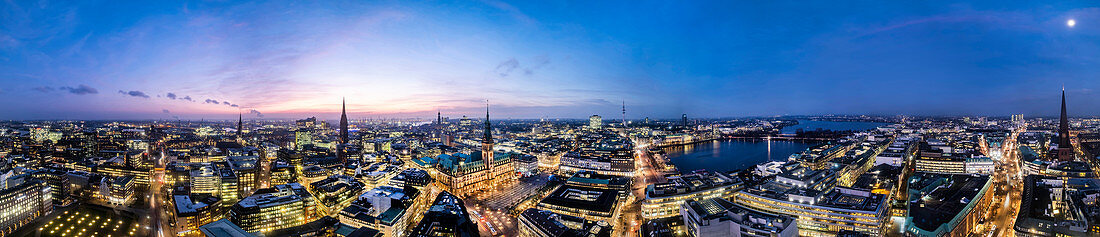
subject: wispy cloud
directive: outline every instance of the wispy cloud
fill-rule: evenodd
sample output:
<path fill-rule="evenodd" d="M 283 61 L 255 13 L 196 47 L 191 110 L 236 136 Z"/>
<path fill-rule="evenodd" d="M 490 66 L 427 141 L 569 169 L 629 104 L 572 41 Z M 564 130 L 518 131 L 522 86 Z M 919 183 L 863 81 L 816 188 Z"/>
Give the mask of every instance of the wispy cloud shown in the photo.
<path fill-rule="evenodd" d="M 59 87 L 59 89 L 67 91 L 70 93 L 80 95 L 97 94 L 98 90 L 89 86 L 82 84 L 81 84 L 76 87 Z"/>
<path fill-rule="evenodd" d="M 39 92 L 46 93 L 54 91 L 55 89 L 51 87 L 47 86 L 39 86 L 31 89 Z"/>
<path fill-rule="evenodd" d="M 177 95 L 173 93 L 169 92 L 164 96 L 170 99 L 175 100 L 177 99 Z"/>
<path fill-rule="evenodd" d="M 150 98 L 150 96 L 145 93 L 141 91 L 127 91 L 119 90 L 118 93 L 125 95 L 131 96 L 133 97 Z"/>
<path fill-rule="evenodd" d="M 205 103 L 212 104 L 220 104 L 220 102 L 216 100 L 211 99 L 207 99 L 203 102 Z"/>
<path fill-rule="evenodd" d="M 512 58 L 502 62 L 497 65 L 494 71 L 502 77 L 507 77 L 515 70 L 520 67 L 518 59 Z"/>
<path fill-rule="evenodd" d="M 254 109 L 250 109 L 249 112 L 250 114 L 255 116 L 258 117 L 264 117 L 264 113 L 263 115 L 260 111 Z"/>
<path fill-rule="evenodd" d="M 166 114 L 170 114 L 170 111 L 167 109 L 163 109 L 162 112 Z"/>

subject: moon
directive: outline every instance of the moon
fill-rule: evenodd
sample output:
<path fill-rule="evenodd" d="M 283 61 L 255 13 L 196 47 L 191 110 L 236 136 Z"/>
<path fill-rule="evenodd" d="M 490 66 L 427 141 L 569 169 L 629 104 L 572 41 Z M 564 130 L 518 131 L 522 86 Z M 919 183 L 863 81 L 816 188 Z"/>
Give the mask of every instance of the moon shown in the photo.
<path fill-rule="evenodd" d="M 1074 27 L 1076 23 L 1077 22 L 1073 19 L 1069 19 L 1066 23 L 1068 27 Z"/>

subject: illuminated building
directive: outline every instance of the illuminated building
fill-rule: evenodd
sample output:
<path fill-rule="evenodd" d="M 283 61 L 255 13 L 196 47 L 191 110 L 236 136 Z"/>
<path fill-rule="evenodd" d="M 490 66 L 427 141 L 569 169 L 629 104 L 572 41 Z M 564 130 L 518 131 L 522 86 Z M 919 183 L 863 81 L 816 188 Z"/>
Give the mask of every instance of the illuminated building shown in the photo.
<path fill-rule="evenodd" d="M 312 137 L 311 131 L 307 129 L 301 129 L 296 131 L 295 132 L 295 146 L 297 150 L 302 150 L 308 145 L 313 145 L 314 141 Z"/>
<path fill-rule="evenodd" d="M 100 194 L 108 204 L 125 206 L 129 204 L 133 201 L 134 191 L 134 176 L 122 176 L 118 177 L 104 176 L 100 188 Z"/>
<path fill-rule="evenodd" d="M 431 183 L 433 180 L 429 173 L 423 170 L 413 168 L 405 169 L 405 170 L 398 174 L 390 180 L 388 185 L 396 187 L 403 187 L 408 186 L 415 187 L 419 188 L 424 187 Z"/>
<path fill-rule="evenodd" d="M 379 186 L 388 184 L 395 177 L 401 173 L 399 166 L 391 165 L 389 163 L 379 162 L 377 163 L 373 163 L 369 166 L 360 169 L 358 173 L 359 180 L 365 184 L 367 189 L 371 189 Z"/>
<path fill-rule="evenodd" d="M 733 199 L 736 204 L 761 212 L 798 217 L 797 223 L 800 236 L 832 236 L 843 230 L 854 231 L 873 236 L 884 234 L 882 229 L 889 216 L 886 195 L 873 193 L 870 191 L 840 187 L 836 186 L 836 175 L 833 169 L 812 170 L 806 167 L 798 167 L 786 170 L 775 178 L 762 184 L 746 188 L 736 193 Z"/>
<path fill-rule="evenodd" d="M 296 123 L 297 128 L 314 128 L 318 125 L 316 117 L 311 117 L 305 119 L 297 120 Z"/>
<path fill-rule="evenodd" d="M 170 212 L 169 219 L 173 219 L 180 231 L 176 235 L 182 235 L 193 236 L 199 234 L 199 228 L 202 226 L 222 218 L 224 213 L 223 205 L 217 197 L 206 195 L 199 195 L 192 197 L 184 193 L 180 193 L 172 196 L 170 202 L 173 212 Z"/>
<path fill-rule="evenodd" d="M 317 201 L 324 206 L 326 213 L 335 213 L 347 206 L 355 199 L 355 197 L 364 191 L 364 185 L 353 177 L 342 175 L 332 175 L 325 179 L 312 183 L 309 187 L 309 189 Z"/>
<path fill-rule="evenodd" d="M 319 217 L 319 213 L 315 200 L 306 189 L 296 182 L 284 185 L 279 185 L 269 188 L 257 190 L 256 193 L 236 203 L 229 211 L 228 219 L 246 231 L 253 232 L 269 233 L 275 230 L 298 226 L 308 223 Z"/>
<path fill-rule="evenodd" d="M 520 214 L 518 221 L 518 237 L 609 237 L 613 228 L 605 221 L 593 221 L 578 217 L 554 213 L 549 211 L 533 209 L 527 209 Z"/>
<path fill-rule="evenodd" d="M 237 179 L 238 183 L 238 191 L 237 195 L 241 197 L 248 196 L 255 190 L 260 188 L 259 173 L 260 169 L 258 156 L 230 156 L 226 158 L 226 163 Z"/>
<path fill-rule="evenodd" d="M 592 221 L 612 221 L 617 217 L 620 204 L 618 201 L 620 194 L 620 190 L 586 187 L 566 184 L 559 187 L 552 192 L 537 204 L 538 209 L 545 210 L 560 214 L 580 217 Z"/>
<path fill-rule="evenodd" d="M 0 235 L 7 235 L 40 217 L 48 215 L 53 211 L 52 198 L 52 190 L 46 182 L 37 179 L 33 179 L 25 175 L 19 175 L 12 177 L 3 179 L 0 188 L 0 220 Z"/>
<path fill-rule="evenodd" d="M 536 175 L 539 171 L 538 166 L 538 161 L 537 157 L 530 155 L 521 154 L 512 160 L 515 164 L 516 172 L 520 177 L 527 177 Z"/>
<path fill-rule="evenodd" d="M 963 148 L 955 148 L 937 143 L 933 142 L 921 143 L 917 158 L 915 162 L 916 166 L 916 171 L 921 172 L 947 174 L 988 174 L 992 173 L 994 168 L 992 159 L 984 156 L 975 155 L 973 151 Z"/>
<path fill-rule="evenodd" d="M 629 177 L 606 175 L 599 174 L 591 171 L 581 171 L 576 173 L 566 180 L 566 184 L 576 186 L 617 190 L 622 191 L 622 194 L 626 195 L 631 183 L 631 178 Z"/>
<path fill-rule="evenodd" d="M 908 215 L 905 224 L 905 232 L 907 236 L 964 236 L 982 231 L 977 228 L 980 222 L 989 217 L 991 211 L 990 207 L 993 197 L 991 188 L 993 181 L 988 176 L 917 173 L 908 181 L 910 197 Z"/>
<path fill-rule="evenodd" d="M 272 163 L 271 171 L 270 180 L 269 186 L 273 186 L 278 185 L 297 182 L 297 173 L 292 165 L 286 162 L 280 160 Z"/>
<path fill-rule="evenodd" d="M 589 121 L 588 128 L 593 129 L 598 129 L 602 127 L 602 118 L 598 115 L 593 115 L 589 117 Z"/>
<path fill-rule="evenodd" d="M 721 173 L 707 172 L 696 172 L 689 174 L 671 177 L 667 182 L 649 185 L 646 189 L 646 197 L 642 204 L 642 216 L 648 220 L 672 217 L 680 215 L 679 209 L 685 201 L 712 198 L 731 198 L 737 190 L 742 189 L 742 182 L 736 179 Z"/>
<path fill-rule="evenodd" d="M 886 164 L 899 167 L 904 166 L 907 161 L 915 155 L 918 142 L 914 141 L 916 138 L 899 138 L 887 147 L 886 150 L 878 154 L 875 158 L 875 165 Z"/>
<path fill-rule="evenodd" d="M 240 228 L 240 227 L 226 219 L 223 219 L 204 225 L 199 228 L 202 233 L 207 237 L 254 237 L 254 235 Z"/>
<path fill-rule="evenodd" d="M 470 214 L 465 207 L 461 198 L 444 191 L 438 195 L 433 203 L 420 221 L 413 229 L 408 236 L 413 237 L 433 237 L 438 236 L 461 237 L 473 237 L 480 236 L 476 222 L 470 219 Z"/>
<path fill-rule="evenodd" d="M 1094 179 L 1068 178 L 1034 175 L 1030 175 L 1024 178 L 1022 201 L 1013 227 L 1017 236 L 1095 236 L 1100 235 L 1100 212 L 1095 211 L 1100 207 L 1097 203 L 1096 197 L 1100 190 L 1100 180 Z"/>
<path fill-rule="evenodd" d="M 567 175 L 584 170 L 593 171 L 601 174 L 621 176 L 633 176 L 635 162 L 634 159 L 633 144 L 630 140 L 611 132 L 601 131 L 598 131 L 578 136 L 577 140 L 579 148 L 562 155 L 559 161 L 559 170 Z"/>
<path fill-rule="evenodd" d="M 634 166 L 633 150 L 622 148 L 616 149 L 591 148 L 580 152 L 570 152 L 565 154 L 560 158 L 559 165 L 560 170 L 568 174 L 580 171 L 593 171 L 601 174 L 623 176 L 633 176 Z"/>
<path fill-rule="evenodd" d="M 405 189 L 389 186 L 382 186 L 371 190 L 361 195 L 353 202 L 348 206 L 341 210 L 338 217 L 342 223 L 357 228 L 366 227 L 377 230 L 385 236 L 404 236 L 408 225 L 408 217 L 416 213 L 409 214 L 411 202 L 418 197 L 419 193 L 414 189 Z"/>
<path fill-rule="evenodd" d="M 857 140 L 851 140 L 849 137 L 838 141 L 825 143 L 811 147 L 800 153 L 792 154 L 791 159 L 797 161 L 804 166 L 814 169 L 823 169 L 827 167 L 832 159 L 842 156 L 862 142 L 867 137 L 859 136 Z"/>
<path fill-rule="evenodd" d="M 61 169 L 51 168 L 43 168 L 34 173 L 34 178 L 45 181 L 51 189 L 53 202 L 60 205 L 66 205 L 76 200 L 71 198 L 73 191 L 72 185 L 68 173 Z"/>
<path fill-rule="evenodd" d="M 113 165 L 103 165 L 94 167 L 93 172 L 101 175 L 118 177 L 119 176 L 134 176 L 135 187 L 139 190 L 148 190 L 150 179 L 153 173 L 153 169 L 145 169 Z"/>
<path fill-rule="evenodd" d="M 795 223 L 795 218 L 756 211 L 738 206 L 722 198 L 711 198 L 698 200 L 690 200 L 682 204 L 681 213 L 688 235 L 693 237 L 748 236 L 759 236 L 792 237 L 798 236 L 798 229 Z"/>
<path fill-rule="evenodd" d="M 510 153 L 504 153 L 498 157 L 493 149 L 494 143 L 489 118 L 488 107 L 486 117 L 481 149 L 468 155 L 460 153 L 449 155 L 444 154 L 437 157 L 435 167 L 437 176 L 436 180 L 443 184 L 446 190 L 460 196 L 468 195 L 474 192 L 493 189 L 516 181 L 514 163 Z"/>

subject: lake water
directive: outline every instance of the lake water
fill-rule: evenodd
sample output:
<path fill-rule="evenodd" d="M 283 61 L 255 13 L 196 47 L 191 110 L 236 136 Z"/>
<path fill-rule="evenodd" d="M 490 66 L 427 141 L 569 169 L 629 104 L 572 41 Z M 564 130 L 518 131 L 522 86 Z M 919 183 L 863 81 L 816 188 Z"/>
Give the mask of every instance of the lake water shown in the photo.
<path fill-rule="evenodd" d="M 769 158 L 773 161 L 786 161 L 790 155 L 804 150 L 813 144 L 804 142 L 792 141 L 773 141 L 769 142 L 761 140 L 724 140 L 699 143 L 689 145 L 664 148 L 672 163 L 676 165 L 681 173 L 686 173 L 702 169 L 721 172 L 747 168 L 757 164 L 767 162 Z"/>
<path fill-rule="evenodd" d="M 786 127 L 780 130 L 782 134 L 794 134 L 799 128 L 808 131 L 815 130 L 819 128 L 826 130 L 840 131 L 847 130 L 859 131 L 876 128 L 881 126 L 890 125 L 890 123 L 864 122 L 847 122 L 825 121 L 802 120 L 798 120 L 799 124 Z"/>

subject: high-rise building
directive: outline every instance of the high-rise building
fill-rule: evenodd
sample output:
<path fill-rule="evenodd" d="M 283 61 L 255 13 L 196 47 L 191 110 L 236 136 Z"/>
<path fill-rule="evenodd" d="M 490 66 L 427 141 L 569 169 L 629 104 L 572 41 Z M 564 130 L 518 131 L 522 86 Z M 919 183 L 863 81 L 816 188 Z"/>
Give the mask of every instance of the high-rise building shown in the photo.
<path fill-rule="evenodd" d="M 593 115 L 589 117 L 589 122 L 588 127 L 592 129 L 599 129 L 602 125 L 602 118 L 598 115 Z"/>
<path fill-rule="evenodd" d="M 1065 92 L 1063 87 L 1061 103 L 1061 110 L 1059 124 L 1058 135 L 1059 137 L 1057 151 L 1057 161 L 1073 161 L 1075 158 L 1075 154 L 1070 140 L 1070 136 L 1068 118 L 1066 108 Z"/>

